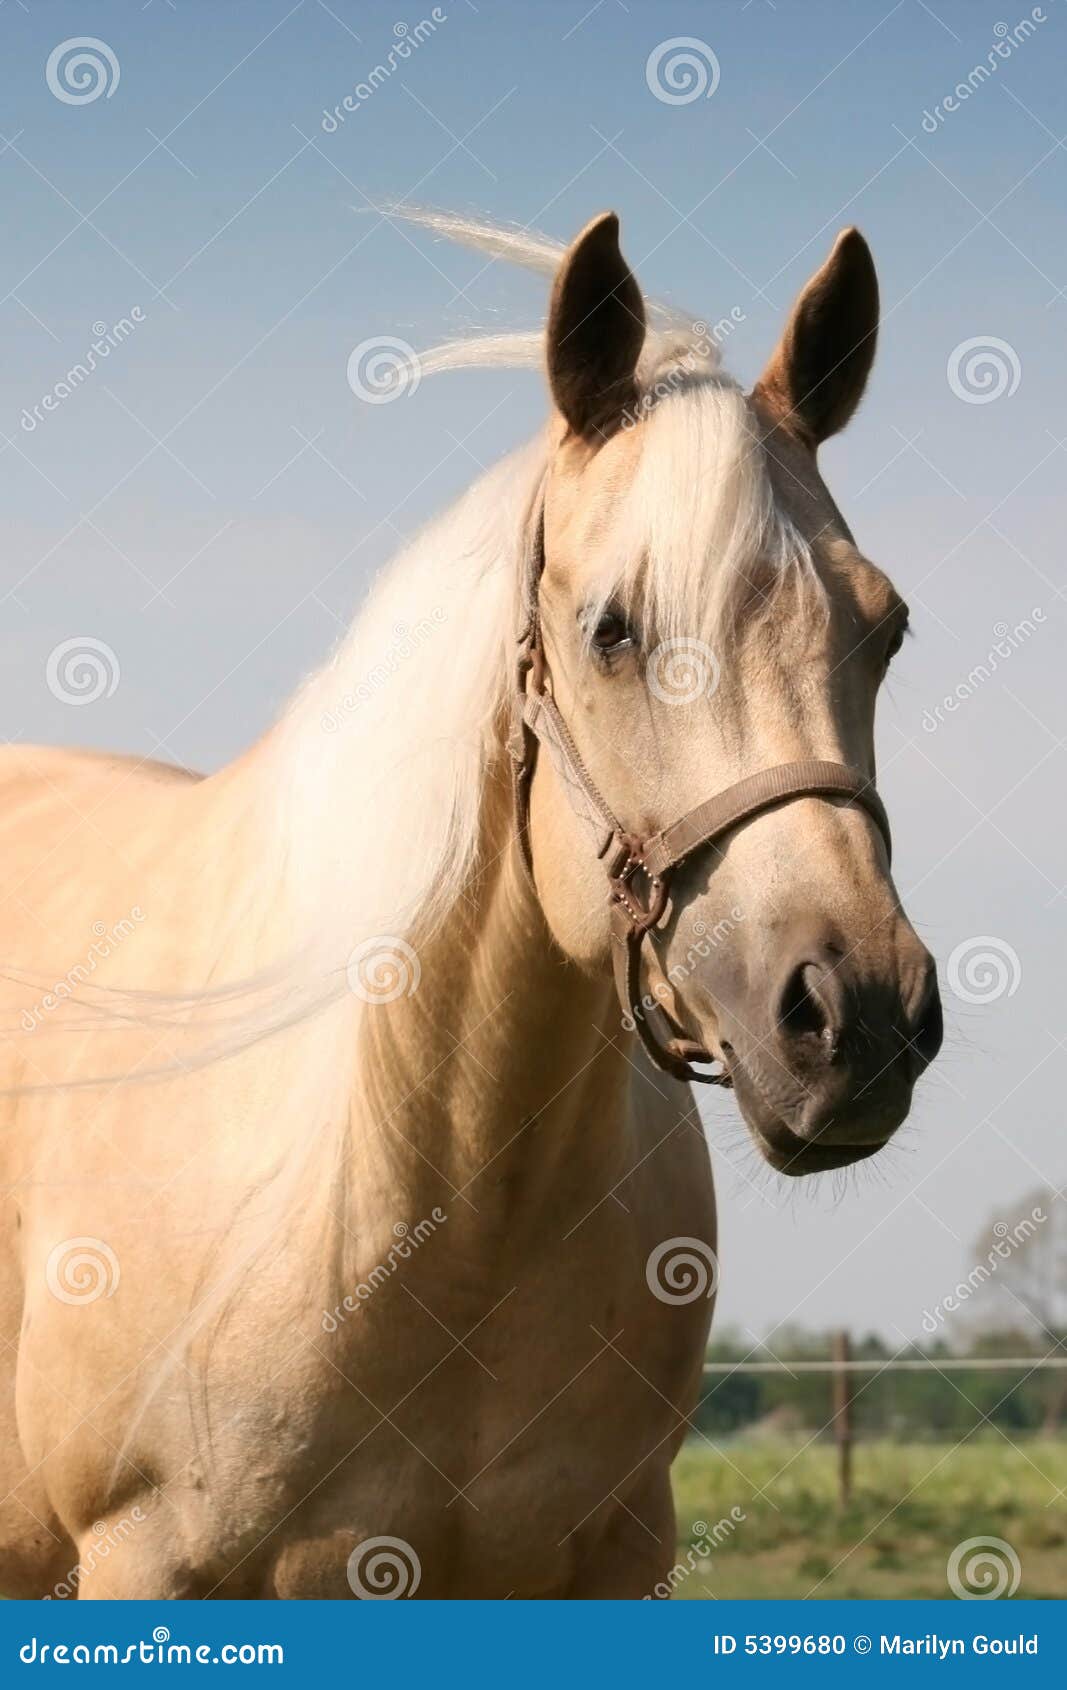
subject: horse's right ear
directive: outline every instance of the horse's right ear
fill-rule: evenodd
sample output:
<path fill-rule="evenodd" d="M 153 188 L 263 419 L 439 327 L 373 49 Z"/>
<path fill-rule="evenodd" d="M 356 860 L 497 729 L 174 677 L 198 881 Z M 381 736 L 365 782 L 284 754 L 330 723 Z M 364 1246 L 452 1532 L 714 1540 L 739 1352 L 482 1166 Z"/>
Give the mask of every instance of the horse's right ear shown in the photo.
<path fill-rule="evenodd" d="M 569 248 L 558 273 L 552 295 L 547 328 L 547 365 L 551 391 L 556 405 L 574 435 L 593 440 L 611 435 L 637 399 L 635 370 L 645 337 L 645 313 L 640 289 L 619 248 L 619 225 L 616 213 L 607 212 L 590 222 Z"/>

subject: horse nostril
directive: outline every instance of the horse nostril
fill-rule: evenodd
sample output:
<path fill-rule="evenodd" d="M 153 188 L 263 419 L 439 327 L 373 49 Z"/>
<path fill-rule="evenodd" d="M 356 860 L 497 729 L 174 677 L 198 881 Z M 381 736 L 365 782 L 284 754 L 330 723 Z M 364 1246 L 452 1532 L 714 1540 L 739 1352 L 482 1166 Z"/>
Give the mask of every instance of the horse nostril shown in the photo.
<path fill-rule="evenodd" d="M 805 962 L 797 966 L 787 978 L 779 1005 L 778 1023 L 783 1033 L 791 1037 L 822 1037 L 829 1031 L 830 1019 L 819 988 L 825 971 L 815 963 Z"/>

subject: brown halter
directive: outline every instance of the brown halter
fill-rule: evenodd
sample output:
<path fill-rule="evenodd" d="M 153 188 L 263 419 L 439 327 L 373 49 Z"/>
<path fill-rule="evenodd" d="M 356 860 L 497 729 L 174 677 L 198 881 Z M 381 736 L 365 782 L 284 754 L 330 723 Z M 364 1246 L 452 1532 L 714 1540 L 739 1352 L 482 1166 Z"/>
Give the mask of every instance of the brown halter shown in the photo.
<path fill-rule="evenodd" d="M 885 808 L 871 781 L 861 771 L 834 761 L 800 760 L 764 769 L 733 784 L 659 831 L 642 837 L 624 829 L 593 781 L 548 688 L 540 619 L 539 594 L 544 565 L 544 493 L 541 489 L 524 564 L 522 603 L 509 750 L 513 761 L 517 836 L 526 866 L 533 877 L 529 830 L 529 795 L 539 744 L 546 746 L 574 808 L 590 828 L 607 876 L 614 975 L 619 1001 L 656 1066 L 679 1079 L 730 1085 L 727 1073 L 700 1073 L 692 1064 L 715 1062 L 715 1058 L 695 1041 L 685 1038 L 661 1004 L 641 1001 L 641 965 L 644 940 L 666 917 L 672 872 L 689 856 L 768 808 L 797 797 L 841 797 L 861 805 L 874 820 L 890 850 L 890 830 Z"/>

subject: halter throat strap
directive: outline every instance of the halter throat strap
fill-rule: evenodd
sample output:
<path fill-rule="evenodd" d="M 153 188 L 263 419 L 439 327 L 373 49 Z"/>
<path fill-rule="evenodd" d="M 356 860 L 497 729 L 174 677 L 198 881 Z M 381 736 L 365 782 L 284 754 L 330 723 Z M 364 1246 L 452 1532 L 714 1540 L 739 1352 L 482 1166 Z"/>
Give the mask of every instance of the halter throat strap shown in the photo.
<path fill-rule="evenodd" d="M 701 1072 L 694 1064 L 712 1064 L 716 1059 L 699 1044 L 686 1037 L 657 999 L 642 993 L 642 963 L 645 939 L 668 919 L 670 882 L 674 871 L 698 850 L 717 844 L 736 827 L 785 802 L 807 797 L 842 800 L 859 806 L 872 818 L 890 852 L 891 838 L 887 813 L 871 779 L 859 770 L 839 762 L 807 758 L 770 767 L 739 780 L 656 832 L 642 836 L 623 827 L 591 776 L 552 695 L 545 663 L 539 606 L 540 584 L 544 568 L 544 489 L 539 493 L 524 564 L 509 747 L 512 762 L 516 835 L 526 869 L 534 879 L 529 829 L 530 790 L 539 747 L 545 747 L 574 809 L 588 828 L 597 857 L 604 863 L 610 916 L 614 979 L 625 1025 L 637 1033 L 654 1064 L 677 1079 L 729 1085 L 728 1074 Z"/>

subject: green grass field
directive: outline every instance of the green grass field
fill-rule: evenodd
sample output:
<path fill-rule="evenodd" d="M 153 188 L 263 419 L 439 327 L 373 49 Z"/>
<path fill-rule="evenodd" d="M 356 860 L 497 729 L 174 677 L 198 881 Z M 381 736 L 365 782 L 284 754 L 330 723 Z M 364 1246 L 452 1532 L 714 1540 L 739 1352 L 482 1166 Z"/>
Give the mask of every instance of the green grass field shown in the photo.
<path fill-rule="evenodd" d="M 836 1454 L 831 1444 L 725 1442 L 715 1451 L 699 1438 L 691 1439 L 674 1466 L 679 1542 L 676 1598 L 951 1598 L 946 1569 L 951 1551 L 967 1539 L 992 1535 L 1009 1543 L 1021 1565 L 1018 1598 L 1067 1597 L 1067 1442 L 1035 1441 L 1014 1445 L 996 1436 L 962 1445 L 861 1443 L 854 1448 L 852 1502 L 842 1511 L 837 1498 Z M 715 1532 L 715 1523 L 728 1518 L 733 1507 L 746 1516 Z M 694 1545 L 711 1542 L 710 1555 L 693 1554 Z"/>

